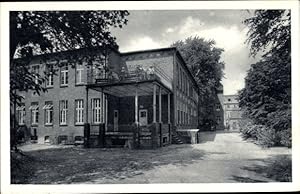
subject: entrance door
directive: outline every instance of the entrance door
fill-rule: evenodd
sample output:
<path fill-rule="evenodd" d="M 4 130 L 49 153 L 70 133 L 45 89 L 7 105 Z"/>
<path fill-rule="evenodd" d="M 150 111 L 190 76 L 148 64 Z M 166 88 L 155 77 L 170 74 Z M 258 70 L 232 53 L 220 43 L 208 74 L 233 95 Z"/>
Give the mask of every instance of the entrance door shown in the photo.
<path fill-rule="evenodd" d="M 139 121 L 141 126 L 146 126 L 148 123 L 148 117 L 147 110 L 146 109 L 142 109 L 140 110 L 139 111 Z"/>
<path fill-rule="evenodd" d="M 118 120 L 119 116 L 118 112 L 119 114 L 118 110 L 114 110 L 114 131 L 118 131 L 118 124 L 119 118 Z"/>

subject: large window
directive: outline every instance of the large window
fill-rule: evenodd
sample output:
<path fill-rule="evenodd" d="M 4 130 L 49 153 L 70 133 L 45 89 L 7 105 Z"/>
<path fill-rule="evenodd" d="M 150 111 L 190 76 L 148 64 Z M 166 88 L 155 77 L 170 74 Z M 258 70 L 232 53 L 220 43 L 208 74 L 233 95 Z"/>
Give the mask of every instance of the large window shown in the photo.
<path fill-rule="evenodd" d="M 49 101 L 47 102 L 45 102 L 45 104 L 43 108 L 45 111 L 45 125 L 52 125 L 53 123 L 53 103 Z"/>
<path fill-rule="evenodd" d="M 68 101 L 66 100 L 61 100 L 59 105 L 60 113 L 59 118 L 60 116 L 60 123 L 61 125 L 65 125 L 67 124 L 67 120 L 68 106 Z"/>
<path fill-rule="evenodd" d="M 61 86 L 67 86 L 68 84 L 68 65 L 66 64 L 61 67 L 60 76 L 60 82 Z"/>
<path fill-rule="evenodd" d="M 18 124 L 20 125 L 24 125 L 25 123 L 25 113 L 26 115 L 25 108 L 25 104 L 22 104 L 16 108 L 18 116 Z"/>
<path fill-rule="evenodd" d="M 100 98 L 95 98 L 97 99 L 92 99 L 92 106 L 93 118 L 93 122 L 96 123 L 96 124 L 101 122 L 101 102 Z"/>
<path fill-rule="evenodd" d="M 82 124 L 84 123 L 83 118 L 84 108 L 83 104 L 83 100 L 81 99 L 79 100 L 75 100 L 75 124 Z"/>
<path fill-rule="evenodd" d="M 33 102 L 29 108 L 30 111 L 31 109 L 31 124 L 34 125 L 38 125 L 39 117 L 39 106 L 37 102 Z"/>
<path fill-rule="evenodd" d="M 83 84 L 83 78 L 84 66 L 81 64 L 77 64 L 76 67 L 76 84 Z"/>

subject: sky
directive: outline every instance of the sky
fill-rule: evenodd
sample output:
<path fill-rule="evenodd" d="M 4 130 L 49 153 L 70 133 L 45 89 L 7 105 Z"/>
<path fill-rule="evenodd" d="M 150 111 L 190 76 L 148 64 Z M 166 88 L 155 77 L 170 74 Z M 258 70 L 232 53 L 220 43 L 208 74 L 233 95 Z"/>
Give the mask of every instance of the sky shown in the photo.
<path fill-rule="evenodd" d="M 222 81 L 225 95 L 234 94 L 244 87 L 244 79 L 251 64 L 259 60 L 249 56 L 249 48 L 245 42 L 247 38 L 247 34 L 248 28 L 241 22 L 252 14 L 244 10 L 137 10 L 131 11 L 129 9 L 128 24 L 121 29 L 112 29 L 112 33 L 117 39 L 119 46 L 119 50 L 122 52 L 160 48 L 169 46 L 178 40 L 183 40 L 191 36 L 197 36 L 207 40 L 212 39 L 216 41 L 216 47 L 225 49 L 220 59 L 225 62 L 225 67 L 224 71 L 225 75 Z"/>

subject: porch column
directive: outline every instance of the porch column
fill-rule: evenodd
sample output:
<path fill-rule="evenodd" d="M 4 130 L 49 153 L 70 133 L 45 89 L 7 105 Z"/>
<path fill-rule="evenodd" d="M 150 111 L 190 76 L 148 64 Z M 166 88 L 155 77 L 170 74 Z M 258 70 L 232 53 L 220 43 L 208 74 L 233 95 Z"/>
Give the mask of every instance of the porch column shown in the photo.
<path fill-rule="evenodd" d="M 101 118 L 100 122 L 103 123 L 104 123 L 104 112 L 105 114 L 104 107 L 104 94 L 102 89 L 101 99 L 100 103 L 101 101 Z"/>
<path fill-rule="evenodd" d="M 138 124 L 138 92 L 136 87 L 135 98 L 135 123 Z"/>
<path fill-rule="evenodd" d="M 159 87 L 159 123 L 163 122 L 162 121 L 162 108 L 161 101 L 162 103 L 161 96 L 161 87 Z"/>
<path fill-rule="evenodd" d="M 89 92 L 88 87 L 86 87 L 86 110 L 85 108 L 86 112 L 85 122 L 88 123 L 89 123 L 88 116 L 88 90 Z"/>
<path fill-rule="evenodd" d="M 170 124 L 170 93 L 168 93 L 168 124 Z"/>
<path fill-rule="evenodd" d="M 154 84 L 153 87 L 153 123 L 156 123 L 156 84 Z"/>
<path fill-rule="evenodd" d="M 153 123 L 156 123 L 156 84 L 154 84 L 153 91 Z"/>

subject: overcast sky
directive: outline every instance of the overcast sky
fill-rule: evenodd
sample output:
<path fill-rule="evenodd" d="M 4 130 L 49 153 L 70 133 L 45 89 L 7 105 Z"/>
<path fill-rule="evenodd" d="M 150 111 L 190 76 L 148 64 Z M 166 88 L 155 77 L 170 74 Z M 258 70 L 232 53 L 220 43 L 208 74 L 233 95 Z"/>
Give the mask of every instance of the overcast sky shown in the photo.
<path fill-rule="evenodd" d="M 216 42 L 216 46 L 225 49 L 221 59 L 225 62 L 225 78 L 223 78 L 224 94 L 234 94 L 244 86 L 244 78 L 251 63 L 258 61 L 249 56 L 249 47 L 244 43 L 246 39 L 247 27 L 241 22 L 246 18 L 250 16 L 248 12 L 243 10 L 197 10 L 193 11 L 189 10 L 160 11 L 130 11 L 129 9 L 130 15 L 128 18 L 128 25 L 121 29 L 115 29 L 111 32 L 117 37 L 117 41 L 120 47 L 121 52 L 159 48 L 164 47 L 168 47 L 174 42 L 178 40 L 183 40 L 190 36 L 198 36 L 207 39 L 214 39 Z"/>

